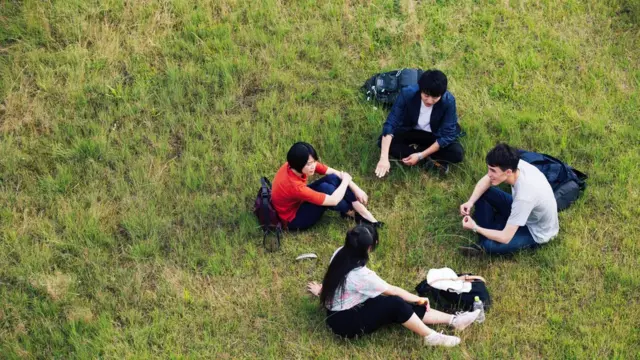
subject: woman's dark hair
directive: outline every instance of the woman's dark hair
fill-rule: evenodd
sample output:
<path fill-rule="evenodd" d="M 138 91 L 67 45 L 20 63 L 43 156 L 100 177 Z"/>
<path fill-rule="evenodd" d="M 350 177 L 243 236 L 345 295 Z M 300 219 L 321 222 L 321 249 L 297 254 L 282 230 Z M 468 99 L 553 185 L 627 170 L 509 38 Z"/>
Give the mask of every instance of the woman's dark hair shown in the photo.
<path fill-rule="evenodd" d="M 446 75 L 441 71 L 436 69 L 432 69 L 424 72 L 421 76 L 418 82 L 420 92 L 433 97 L 439 97 L 443 95 L 447 90 L 447 85 L 448 83 Z"/>
<path fill-rule="evenodd" d="M 301 172 L 303 167 L 307 164 L 310 155 L 314 160 L 318 160 L 318 156 L 313 146 L 305 142 L 297 142 L 290 148 L 287 154 L 287 161 L 290 167 L 299 172 Z"/>
<path fill-rule="evenodd" d="M 486 157 L 486 162 L 488 166 L 495 167 L 499 167 L 502 171 L 506 171 L 509 169 L 516 171 L 520 159 L 518 153 L 517 149 L 514 148 L 505 143 L 498 143 L 494 148 L 489 151 Z"/>
<path fill-rule="evenodd" d="M 329 266 L 322 283 L 322 290 L 320 296 L 320 302 L 328 308 L 332 306 L 334 296 L 344 291 L 345 282 L 349 272 L 356 268 L 365 266 L 369 258 L 369 250 L 374 251 L 378 244 L 378 234 L 376 228 L 368 224 L 360 224 L 347 232 L 344 246 L 335 255 Z"/>

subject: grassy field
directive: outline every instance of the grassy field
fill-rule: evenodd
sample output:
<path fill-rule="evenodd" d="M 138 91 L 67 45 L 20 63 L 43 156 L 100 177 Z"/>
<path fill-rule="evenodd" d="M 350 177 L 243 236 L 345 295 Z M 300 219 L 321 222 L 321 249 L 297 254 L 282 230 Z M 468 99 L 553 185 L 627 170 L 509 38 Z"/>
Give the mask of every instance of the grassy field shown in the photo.
<path fill-rule="evenodd" d="M 597 358 L 640 359 L 640 4 L 634 0 L 500 1 L 311 1 L 261 0 L 160 1 L 0 0 L 0 358 L 382 358 Z M 251 206 L 262 175 L 273 177 L 291 144 L 299 139 L 315 144 L 324 163 L 351 173 L 370 197 L 372 213 L 388 224 L 370 266 L 389 282 L 412 290 L 429 268 L 446 266 L 486 276 L 495 303 L 484 324 L 463 331 L 461 347 L 445 350 L 422 347 L 419 338 L 397 325 L 351 343 L 334 338 L 324 324 L 324 312 L 304 291 L 304 282 L 321 279 L 332 251 L 341 244 L 351 224 L 332 213 L 310 232 L 286 234 L 281 252 L 265 253 Z M 466 259 L 455 248 L 472 240 L 472 234 L 462 231 L 457 210 L 484 171 L 483 156 L 498 141 L 555 155 L 590 175 L 586 194 L 560 217 L 560 236 L 539 251 L 508 258 Z M 419 66 L 446 71 L 465 131 L 466 161 L 445 178 L 393 165 L 391 175 L 382 181 L 373 176 L 379 150 L 375 143 L 387 112 L 364 102 L 357 88 L 371 75 L 382 70 Z M 318 262 L 294 262 L 295 255 L 316 251 Z"/>

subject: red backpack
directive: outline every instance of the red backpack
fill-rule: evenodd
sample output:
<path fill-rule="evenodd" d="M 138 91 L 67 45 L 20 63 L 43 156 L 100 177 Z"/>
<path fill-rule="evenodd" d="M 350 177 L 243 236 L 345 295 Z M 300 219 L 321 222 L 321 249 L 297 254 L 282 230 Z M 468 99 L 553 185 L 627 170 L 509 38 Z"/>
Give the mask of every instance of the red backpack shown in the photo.
<path fill-rule="evenodd" d="M 261 177 L 261 185 L 256 198 L 253 210 L 254 214 L 257 216 L 260 226 L 263 231 L 263 246 L 269 251 L 279 250 L 280 246 L 280 240 L 283 229 L 283 222 L 279 217 L 271 201 L 271 182 L 265 177 Z M 275 242 L 270 240 L 268 248 L 267 244 L 267 238 L 270 233 L 275 234 Z"/>

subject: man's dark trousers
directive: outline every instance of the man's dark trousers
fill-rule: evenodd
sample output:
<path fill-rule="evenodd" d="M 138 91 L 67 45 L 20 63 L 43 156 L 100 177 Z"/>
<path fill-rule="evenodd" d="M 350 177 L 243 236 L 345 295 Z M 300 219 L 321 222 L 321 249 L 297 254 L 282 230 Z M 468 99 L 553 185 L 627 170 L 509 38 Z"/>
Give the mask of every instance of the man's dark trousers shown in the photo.
<path fill-rule="evenodd" d="M 430 132 L 413 129 L 405 131 L 399 131 L 393 136 L 389 151 L 390 156 L 398 159 L 402 159 L 414 153 L 421 152 L 425 150 L 436 142 L 436 137 Z M 462 161 L 464 157 L 464 150 L 461 144 L 456 141 L 439 150 L 430 156 L 434 160 L 449 163 L 458 163 Z M 416 147 L 410 146 L 415 144 Z"/>

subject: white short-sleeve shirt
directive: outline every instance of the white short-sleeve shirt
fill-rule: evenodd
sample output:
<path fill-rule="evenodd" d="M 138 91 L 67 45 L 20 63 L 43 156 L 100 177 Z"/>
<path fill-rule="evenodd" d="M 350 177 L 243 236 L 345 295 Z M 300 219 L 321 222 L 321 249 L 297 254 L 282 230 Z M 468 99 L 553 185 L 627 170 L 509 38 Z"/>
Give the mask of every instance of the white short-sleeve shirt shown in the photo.
<path fill-rule="evenodd" d="M 512 188 L 513 201 L 510 216 L 507 222 L 509 225 L 527 226 L 534 239 L 538 243 L 545 243 L 557 235 L 559 231 L 559 224 L 557 210 L 557 203 L 552 188 L 543 173 L 534 166 L 521 159 L 518 164 L 519 173 L 518 178 Z"/>

